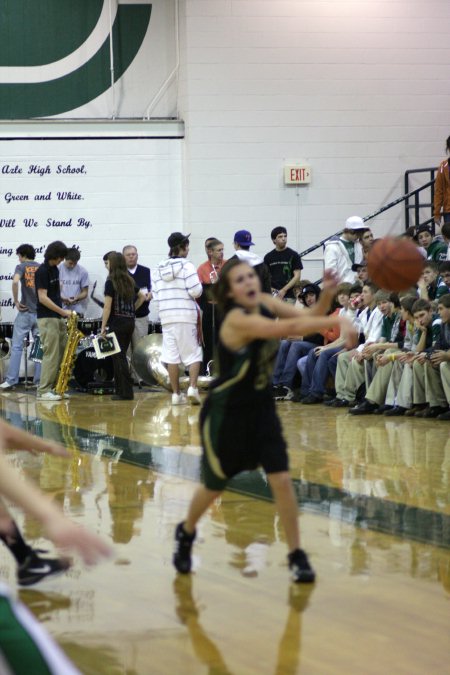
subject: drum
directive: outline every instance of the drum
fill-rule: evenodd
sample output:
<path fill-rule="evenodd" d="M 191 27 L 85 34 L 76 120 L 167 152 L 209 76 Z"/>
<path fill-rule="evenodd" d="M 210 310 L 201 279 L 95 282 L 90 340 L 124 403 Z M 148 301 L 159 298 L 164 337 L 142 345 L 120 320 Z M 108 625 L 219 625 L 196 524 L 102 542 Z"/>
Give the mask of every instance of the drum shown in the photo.
<path fill-rule="evenodd" d="M 11 348 L 11 340 L 8 338 L 0 337 L 0 360 L 6 359 L 10 356 Z"/>
<path fill-rule="evenodd" d="M 161 360 L 162 344 L 162 334 L 155 333 L 143 337 L 137 344 L 133 352 L 132 359 L 132 365 L 140 379 L 145 383 L 151 385 L 158 384 L 171 391 L 169 375 L 166 366 Z M 208 375 L 198 377 L 198 388 L 203 389 L 208 388 L 213 378 Z M 187 388 L 189 384 L 189 377 L 184 376 L 184 368 L 180 365 L 179 369 L 180 375 L 180 384 L 181 388 Z"/>
<path fill-rule="evenodd" d="M 30 353 L 29 357 L 32 362 L 38 363 L 42 363 L 43 353 L 39 334 L 37 334 L 31 344 Z"/>
<path fill-rule="evenodd" d="M 101 328 L 102 319 L 83 318 L 78 320 L 77 325 L 78 329 L 86 336 L 95 335 L 100 332 Z"/>
<path fill-rule="evenodd" d="M 73 372 L 73 378 L 78 386 L 82 389 L 87 390 L 89 385 L 94 383 L 99 384 L 113 381 L 113 365 L 111 359 L 96 359 L 94 347 L 89 347 L 84 349 L 77 355 Z"/>
<path fill-rule="evenodd" d="M 153 333 L 161 334 L 162 333 L 162 329 L 161 322 L 149 322 L 148 327 L 148 334 L 155 334 Z"/>
<path fill-rule="evenodd" d="M 0 338 L 4 338 L 3 339 L 7 338 L 11 339 L 13 335 L 13 333 L 14 323 L 6 322 L 4 322 L 0 324 Z"/>

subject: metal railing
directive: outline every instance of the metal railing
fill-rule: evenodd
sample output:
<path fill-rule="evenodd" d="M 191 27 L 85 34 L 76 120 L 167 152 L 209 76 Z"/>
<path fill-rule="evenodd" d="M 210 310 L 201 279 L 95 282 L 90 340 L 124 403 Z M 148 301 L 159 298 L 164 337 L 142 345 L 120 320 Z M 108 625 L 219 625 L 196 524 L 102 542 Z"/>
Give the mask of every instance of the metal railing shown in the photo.
<path fill-rule="evenodd" d="M 405 203 L 405 231 L 410 225 L 410 211 L 414 209 L 415 219 L 414 227 L 425 224 L 432 224 L 434 227 L 433 210 L 434 186 L 434 180 L 437 168 L 425 168 L 406 171 L 404 181 L 406 193 L 395 200 L 382 207 L 373 213 L 363 217 L 363 221 L 366 222 L 397 205 L 403 202 Z M 412 174 L 423 173 L 428 172 L 432 178 L 428 182 L 413 190 L 409 191 L 409 176 Z M 316 244 L 301 252 L 299 256 L 303 257 L 324 246 L 327 241 L 342 234 L 343 228 L 341 230 L 327 237 Z M 420 194 L 431 186 L 431 202 L 423 203 L 420 202 Z M 425 221 L 420 222 L 420 208 L 430 208 L 431 212 L 431 217 Z M 412 205 L 409 200 L 413 200 Z"/>
<path fill-rule="evenodd" d="M 425 168 L 406 171 L 404 178 L 405 200 L 405 230 L 412 226 L 416 228 L 420 225 L 430 224 L 434 230 L 433 204 L 434 200 L 434 189 L 435 177 L 437 172 L 437 168 Z M 410 192 L 410 175 L 428 172 L 430 180 L 419 188 Z M 420 222 L 420 208 L 430 208 L 430 218 L 425 221 Z M 421 193 L 428 188 L 431 188 L 430 195 L 430 201 L 424 203 L 420 201 Z M 414 211 L 414 222 L 411 224 L 411 211 Z M 413 203 L 410 203 L 410 195 L 414 195 Z"/>

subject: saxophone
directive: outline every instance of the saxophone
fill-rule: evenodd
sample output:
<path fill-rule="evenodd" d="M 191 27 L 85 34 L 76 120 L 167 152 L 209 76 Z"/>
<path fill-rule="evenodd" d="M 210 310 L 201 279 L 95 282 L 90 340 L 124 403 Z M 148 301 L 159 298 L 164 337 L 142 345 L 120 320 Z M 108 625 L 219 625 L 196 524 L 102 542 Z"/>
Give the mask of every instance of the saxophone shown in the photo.
<path fill-rule="evenodd" d="M 62 361 L 60 365 L 59 373 L 55 388 L 55 392 L 60 395 L 64 394 L 68 388 L 68 384 L 75 362 L 77 348 L 80 341 L 84 336 L 82 332 L 78 330 L 77 323 L 78 316 L 74 311 L 67 320 L 67 329 L 68 339 L 66 344 Z"/>

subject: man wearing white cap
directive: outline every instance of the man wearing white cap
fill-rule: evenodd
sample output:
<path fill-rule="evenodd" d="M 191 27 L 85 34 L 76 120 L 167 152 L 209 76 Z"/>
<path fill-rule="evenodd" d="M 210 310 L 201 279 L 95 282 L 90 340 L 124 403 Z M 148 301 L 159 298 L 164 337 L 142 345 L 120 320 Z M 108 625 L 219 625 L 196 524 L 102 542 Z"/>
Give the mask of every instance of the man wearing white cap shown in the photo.
<path fill-rule="evenodd" d="M 361 217 L 357 216 L 352 216 L 346 219 L 345 227 L 339 238 L 332 239 L 328 240 L 325 244 L 324 265 L 325 269 L 332 269 L 337 273 L 341 283 L 347 282 L 354 283 L 356 278 L 356 272 L 351 268 L 355 265 L 362 262 L 363 258 L 363 251 L 362 246 L 358 238 L 361 234 L 361 231 L 368 229 Z"/>

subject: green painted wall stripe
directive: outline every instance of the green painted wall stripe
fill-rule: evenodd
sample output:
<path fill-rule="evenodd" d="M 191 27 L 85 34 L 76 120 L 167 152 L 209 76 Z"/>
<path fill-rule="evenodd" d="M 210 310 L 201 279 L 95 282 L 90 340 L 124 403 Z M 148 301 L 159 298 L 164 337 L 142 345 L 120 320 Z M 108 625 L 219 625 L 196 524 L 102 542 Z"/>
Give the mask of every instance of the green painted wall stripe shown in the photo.
<path fill-rule="evenodd" d="M 0 66 L 20 67 L 45 65 L 66 57 L 83 44 L 92 32 L 96 25 L 102 10 L 103 0 L 22 0 L 1 0 L 0 5 Z"/>
<path fill-rule="evenodd" d="M 109 40 L 108 38 L 92 59 L 77 70 L 61 78 L 48 82 L 24 84 L 0 84 L 0 119 L 26 119 L 51 116 L 70 111 L 83 105 L 94 99 L 110 88 L 111 80 L 110 71 Z M 151 14 L 151 5 L 120 5 L 113 28 L 115 82 L 122 76 L 134 59 L 142 44 L 149 25 Z"/>

